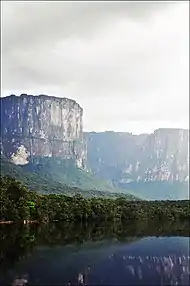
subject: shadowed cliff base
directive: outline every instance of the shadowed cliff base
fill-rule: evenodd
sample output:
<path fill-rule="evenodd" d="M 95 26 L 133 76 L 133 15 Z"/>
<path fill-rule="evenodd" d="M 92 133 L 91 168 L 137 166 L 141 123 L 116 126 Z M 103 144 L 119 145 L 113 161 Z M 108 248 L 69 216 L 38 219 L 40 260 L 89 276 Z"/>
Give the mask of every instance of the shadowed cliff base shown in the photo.
<path fill-rule="evenodd" d="M 124 194 L 123 189 L 115 188 L 110 184 L 102 180 L 97 179 L 90 173 L 78 168 L 72 161 L 67 160 L 63 160 L 55 158 L 38 158 L 36 162 L 32 162 L 26 165 L 19 166 L 14 164 L 9 160 L 2 155 L 1 154 L 0 159 L 1 176 L 9 176 L 18 180 L 21 182 L 31 190 L 44 194 L 64 194 L 70 196 L 74 195 L 79 194 L 85 197 L 119 197 L 123 196 L 127 199 L 132 200 L 137 199 L 136 197 L 130 194 L 130 192 Z"/>

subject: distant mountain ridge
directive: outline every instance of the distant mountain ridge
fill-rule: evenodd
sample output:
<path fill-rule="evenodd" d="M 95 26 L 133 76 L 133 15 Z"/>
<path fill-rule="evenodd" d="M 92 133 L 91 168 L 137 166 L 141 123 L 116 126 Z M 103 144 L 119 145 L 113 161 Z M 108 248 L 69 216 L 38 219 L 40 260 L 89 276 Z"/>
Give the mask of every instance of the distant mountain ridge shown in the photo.
<path fill-rule="evenodd" d="M 185 129 L 159 129 L 151 134 L 146 134 L 134 135 L 130 133 L 112 132 L 104 132 L 100 133 L 90 132 L 85 132 L 84 137 L 87 142 L 87 161 L 94 174 L 101 178 L 106 179 L 115 183 L 148 182 L 161 181 L 169 181 L 171 182 L 178 181 L 182 182 L 189 181 L 189 161 L 188 157 L 189 139 L 189 131 Z"/>
<path fill-rule="evenodd" d="M 189 179 L 189 130 L 183 129 L 157 129 L 154 133 L 135 135 L 125 132 L 83 132 L 83 125 L 82 120 L 83 110 L 76 101 L 66 98 L 60 98 L 44 95 L 33 96 L 33 95 L 22 94 L 19 96 L 11 95 L 0 99 L 1 112 L 0 137 L 0 153 L 6 158 L 1 165 L 1 173 L 8 173 L 10 169 L 16 178 L 24 176 L 37 187 L 38 181 L 40 190 L 44 190 L 42 181 L 44 181 L 45 189 L 50 188 L 52 179 L 52 188 L 65 185 L 76 188 L 116 192 L 136 195 L 148 199 L 152 198 L 182 198 L 177 195 L 173 197 L 172 184 L 176 184 L 180 187 L 188 185 Z M 165 183 L 158 186 L 166 192 L 160 197 L 161 191 L 156 187 L 157 191 L 152 197 L 151 189 L 158 185 L 153 183 Z M 170 189 L 167 193 L 166 185 Z M 72 161 L 72 169 L 70 164 Z"/>
<path fill-rule="evenodd" d="M 143 199 L 153 200 L 172 199 L 176 200 L 181 199 L 189 199 L 189 130 L 185 129 L 167 129 L 157 129 L 151 134 L 145 134 L 135 135 L 125 132 L 116 132 L 110 131 L 98 133 L 94 132 L 85 132 L 84 137 L 87 143 L 87 163 L 96 177 L 106 180 L 116 186 L 130 191 L 130 193 Z"/>

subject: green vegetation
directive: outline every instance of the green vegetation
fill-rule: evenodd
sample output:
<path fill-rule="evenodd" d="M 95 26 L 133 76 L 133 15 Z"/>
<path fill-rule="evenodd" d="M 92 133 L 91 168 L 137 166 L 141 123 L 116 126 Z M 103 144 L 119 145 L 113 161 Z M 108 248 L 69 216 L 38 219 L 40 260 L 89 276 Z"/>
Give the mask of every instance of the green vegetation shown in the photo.
<path fill-rule="evenodd" d="M 123 222 L 136 221 L 158 221 L 163 222 L 167 220 L 172 221 L 188 221 L 190 218 L 190 209 L 189 201 L 129 201 L 121 197 L 116 199 L 95 197 L 89 198 L 87 199 L 78 194 L 72 197 L 57 194 L 41 195 L 30 191 L 24 186 L 13 178 L 8 177 L 0 179 L 0 195 L 1 199 L 0 212 L 0 220 L 10 221 L 29 220 L 35 220 L 39 222 L 66 221 L 78 222 L 97 221 L 95 222 L 108 221 L 112 222 L 115 221 Z"/>
<path fill-rule="evenodd" d="M 31 190 L 35 190 L 39 193 L 48 194 L 52 194 L 56 193 L 71 196 L 79 194 L 85 197 L 90 197 L 94 196 L 99 197 L 120 197 L 122 190 L 113 187 L 112 185 L 94 178 L 93 175 L 80 169 L 76 167 L 74 163 L 68 160 L 59 160 L 56 158 L 39 158 L 32 162 L 26 165 L 22 166 L 18 166 L 12 163 L 1 155 L 0 160 L 1 176 L 9 176 L 16 179 L 20 181 Z M 125 192 L 123 195 L 126 199 L 133 200 L 137 198 Z"/>
<path fill-rule="evenodd" d="M 0 275 L 3 275 L 13 267 L 18 261 L 26 259 L 34 250 L 36 246 L 51 246 L 78 245 L 87 244 L 96 251 L 106 246 L 106 241 L 112 240 L 116 243 L 119 242 L 130 243 L 138 240 L 145 236 L 160 236 L 158 235 L 167 236 L 189 236 L 189 223 L 169 222 L 165 221 L 164 224 L 157 222 L 157 224 L 148 224 L 144 221 L 138 221 L 126 224 L 118 223 L 110 223 L 92 224 L 66 223 L 40 224 L 23 225 L 23 224 L 0 225 L 0 235 L 1 257 Z"/>

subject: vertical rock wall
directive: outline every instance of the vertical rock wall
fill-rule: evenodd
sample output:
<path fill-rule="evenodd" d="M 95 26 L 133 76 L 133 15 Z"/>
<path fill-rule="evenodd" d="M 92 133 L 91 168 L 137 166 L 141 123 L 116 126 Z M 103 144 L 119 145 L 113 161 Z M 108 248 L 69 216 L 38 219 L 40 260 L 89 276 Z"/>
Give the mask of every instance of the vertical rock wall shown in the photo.
<path fill-rule="evenodd" d="M 103 179 L 118 183 L 126 183 L 142 181 L 148 182 L 151 181 L 182 181 L 189 181 L 189 130 L 183 129 L 173 129 L 167 128 L 155 130 L 155 132 L 151 134 L 146 134 L 134 135 L 129 133 L 109 132 L 104 132 L 100 133 L 90 132 L 84 134 L 87 141 L 87 158 L 88 164 L 91 168 L 94 174 Z"/>
<path fill-rule="evenodd" d="M 65 98 L 59 98 L 42 95 L 36 96 L 24 94 L 20 96 L 13 95 L 6 97 L 0 99 L 1 107 L 1 148 L 4 155 L 12 159 L 17 164 L 25 164 L 30 160 L 37 156 L 46 157 L 57 157 L 67 159 L 74 159 L 78 167 L 84 168 L 86 154 L 83 141 L 82 119 L 83 111 L 79 104 L 72 100 Z"/>

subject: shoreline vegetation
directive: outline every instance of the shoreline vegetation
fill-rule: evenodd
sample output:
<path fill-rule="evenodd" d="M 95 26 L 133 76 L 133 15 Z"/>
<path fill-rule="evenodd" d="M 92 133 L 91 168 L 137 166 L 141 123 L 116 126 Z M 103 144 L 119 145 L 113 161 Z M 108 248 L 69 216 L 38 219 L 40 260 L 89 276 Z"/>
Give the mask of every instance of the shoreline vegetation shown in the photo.
<path fill-rule="evenodd" d="M 189 200 L 177 201 L 142 201 L 144 200 L 129 201 L 122 197 L 113 199 L 114 198 L 99 198 L 97 197 L 85 198 L 81 195 L 69 196 L 57 194 L 53 194 L 43 195 L 33 191 L 30 191 L 18 181 L 10 177 L 0 177 L 0 195 L 1 199 L 0 206 L 0 224 L 9 224 L 17 222 L 21 222 L 25 224 L 52 222 L 98 222 L 112 222 L 133 222 L 138 221 L 153 222 L 178 221 L 182 222 L 189 221 L 190 217 L 190 207 Z"/>
<path fill-rule="evenodd" d="M 148 223 L 145 221 L 137 220 L 139 221 L 123 223 L 119 222 L 84 223 L 66 222 L 34 224 L 28 224 L 24 225 L 23 223 L 4 224 L 0 226 L 0 235 L 1 257 L 0 275 L 4 275 L 8 271 L 14 268 L 17 263 L 25 260 L 35 251 L 36 247 L 60 247 L 69 246 L 80 247 L 84 246 L 95 251 L 103 249 L 107 244 L 110 245 L 110 242 L 116 245 L 122 243 L 127 244 L 135 242 L 147 237 L 156 237 L 160 236 L 165 237 L 189 237 L 188 222 L 170 221 Z M 14 276 L 10 279 L 13 281 Z M 7 282 L 2 285 L 7 285 Z M 21 275 L 24 273 L 18 273 Z"/>
<path fill-rule="evenodd" d="M 0 220 L 0 224 L 13 224 L 16 222 L 12 220 L 13 221 L 9 221 L 3 220 L 1 222 Z M 34 221 L 30 220 L 24 220 L 23 223 L 26 224 L 38 223 L 38 221 L 32 220 Z"/>

